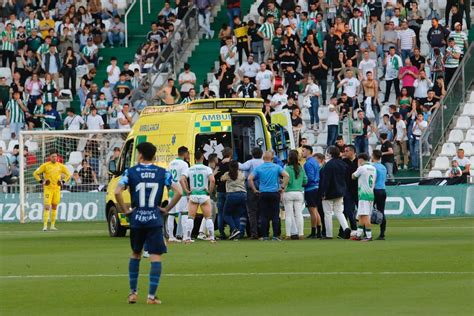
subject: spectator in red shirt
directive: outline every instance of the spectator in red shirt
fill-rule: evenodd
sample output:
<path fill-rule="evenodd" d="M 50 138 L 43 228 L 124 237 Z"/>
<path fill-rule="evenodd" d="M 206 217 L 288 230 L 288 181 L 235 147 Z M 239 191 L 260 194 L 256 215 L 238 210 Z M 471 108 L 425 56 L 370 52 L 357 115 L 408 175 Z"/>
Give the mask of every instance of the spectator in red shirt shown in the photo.
<path fill-rule="evenodd" d="M 405 62 L 405 66 L 400 68 L 399 71 L 399 79 L 402 83 L 402 87 L 407 89 L 409 96 L 414 97 L 414 93 L 415 89 L 414 84 L 415 81 L 418 77 L 418 68 L 412 65 L 410 58 L 406 58 Z"/>

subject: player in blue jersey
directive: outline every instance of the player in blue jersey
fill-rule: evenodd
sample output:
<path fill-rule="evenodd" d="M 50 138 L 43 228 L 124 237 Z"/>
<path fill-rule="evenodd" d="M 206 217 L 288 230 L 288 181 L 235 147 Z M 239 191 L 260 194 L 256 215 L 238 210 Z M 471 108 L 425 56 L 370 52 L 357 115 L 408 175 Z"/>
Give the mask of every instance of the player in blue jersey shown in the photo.
<path fill-rule="evenodd" d="M 153 164 L 156 151 L 156 147 L 152 143 L 144 142 L 136 146 L 138 165 L 127 169 L 124 173 L 115 192 L 115 196 L 120 210 L 128 216 L 130 223 L 130 237 L 132 252 L 129 264 L 129 271 L 130 293 L 128 297 L 128 303 L 132 304 L 137 302 L 137 287 L 140 261 L 143 248 L 146 242 L 150 256 L 151 266 L 149 277 L 149 290 L 146 304 L 162 304 L 156 295 L 162 269 L 161 255 L 167 252 L 163 234 L 163 218 L 162 213 L 167 214 L 178 202 L 182 195 L 179 185 L 171 182 L 171 174 L 164 169 Z M 173 198 L 165 208 L 160 208 L 163 192 L 165 186 L 171 187 L 174 193 Z M 131 207 L 127 207 L 124 202 L 122 194 L 128 187 L 131 197 Z"/>

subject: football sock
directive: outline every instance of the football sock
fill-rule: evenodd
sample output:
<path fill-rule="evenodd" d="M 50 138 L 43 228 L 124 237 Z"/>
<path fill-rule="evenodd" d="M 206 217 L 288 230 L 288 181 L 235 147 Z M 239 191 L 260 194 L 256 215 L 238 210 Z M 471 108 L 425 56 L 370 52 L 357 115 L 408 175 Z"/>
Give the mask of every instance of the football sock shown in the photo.
<path fill-rule="evenodd" d="M 51 226 L 54 227 L 55 225 L 56 220 L 57 216 L 57 209 L 52 209 L 51 214 Z"/>
<path fill-rule="evenodd" d="M 358 225 L 357 228 L 356 236 L 359 237 L 361 237 L 363 233 L 363 229 L 364 227 L 360 225 Z"/>
<path fill-rule="evenodd" d="M 371 229 L 366 229 L 366 237 L 368 238 L 372 238 L 372 233 Z"/>
<path fill-rule="evenodd" d="M 169 214 L 167 220 L 167 231 L 169 239 L 173 239 L 174 237 L 174 230 L 175 218 L 175 214 Z"/>
<path fill-rule="evenodd" d="M 318 225 L 317 228 L 317 235 L 321 235 L 321 225 Z"/>
<path fill-rule="evenodd" d="M 186 240 L 190 240 L 191 238 L 192 233 L 194 226 L 194 218 L 188 216 L 186 228 L 186 235 L 185 233 Z"/>
<path fill-rule="evenodd" d="M 137 285 L 138 281 L 139 269 L 140 259 L 130 258 L 129 265 L 129 277 L 130 289 L 132 293 L 136 293 L 137 291 Z"/>
<path fill-rule="evenodd" d="M 185 213 L 181 213 L 180 223 L 181 229 L 180 227 L 180 232 L 183 239 L 185 239 L 187 236 L 187 232 L 188 218 L 188 214 L 187 212 Z M 178 232 L 177 230 L 177 234 L 178 236 Z"/>
<path fill-rule="evenodd" d="M 207 229 L 211 240 L 213 240 L 215 239 L 214 234 L 214 224 L 212 218 L 210 217 L 211 218 L 206 218 L 205 223 Z"/>
<path fill-rule="evenodd" d="M 312 227 L 311 230 L 311 235 L 315 235 L 316 233 L 316 227 Z"/>
<path fill-rule="evenodd" d="M 48 223 L 50 214 L 50 211 L 49 210 L 45 210 L 43 213 L 43 227 L 46 228 L 47 228 Z"/>
<path fill-rule="evenodd" d="M 183 233 L 182 220 L 182 215 L 180 212 L 177 217 L 177 223 L 176 232 L 176 236 L 180 236 L 183 237 Z"/>
<path fill-rule="evenodd" d="M 243 216 L 244 217 L 240 217 L 240 224 L 239 228 L 240 234 L 240 238 L 243 238 L 244 235 L 246 230 L 247 224 L 247 218 Z"/>
<path fill-rule="evenodd" d="M 154 298 L 159 284 L 162 269 L 162 265 L 161 262 L 151 262 L 151 266 L 149 276 L 149 290 L 148 297 L 150 298 Z"/>
<path fill-rule="evenodd" d="M 202 220 L 200 226 L 199 231 L 200 235 L 201 233 L 204 234 L 205 232 L 205 220 Z"/>

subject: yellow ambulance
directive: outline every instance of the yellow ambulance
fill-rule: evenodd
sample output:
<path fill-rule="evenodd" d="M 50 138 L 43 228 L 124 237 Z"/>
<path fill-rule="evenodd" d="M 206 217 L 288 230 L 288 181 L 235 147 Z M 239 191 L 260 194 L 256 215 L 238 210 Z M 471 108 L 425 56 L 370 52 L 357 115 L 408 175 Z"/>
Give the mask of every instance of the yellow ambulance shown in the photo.
<path fill-rule="evenodd" d="M 179 146 L 185 146 L 189 149 L 191 158 L 196 150 L 202 150 L 207 161 L 209 154 L 216 154 L 218 158 L 222 158 L 222 152 L 225 147 L 233 148 L 235 161 L 243 162 L 251 158 L 251 149 L 259 146 L 263 151 L 273 149 L 283 160 L 291 146 L 288 135 L 284 130 L 291 130 L 291 126 L 272 125 L 268 124 L 266 119 L 262 112 L 263 99 L 241 98 L 234 99 L 209 99 L 193 101 L 189 103 L 170 106 L 149 106 L 143 110 L 138 120 L 134 125 L 124 144 L 117 168 L 113 174 L 107 189 L 106 204 L 106 215 L 110 236 L 117 237 L 125 236 L 127 223 L 123 215 L 118 213 L 114 192 L 121 175 L 128 168 L 136 163 L 136 152 L 135 148 L 139 143 L 147 141 L 152 143 L 157 147 L 156 164 L 167 169 L 169 163 L 176 158 Z M 130 199 L 128 195 L 126 202 Z"/>

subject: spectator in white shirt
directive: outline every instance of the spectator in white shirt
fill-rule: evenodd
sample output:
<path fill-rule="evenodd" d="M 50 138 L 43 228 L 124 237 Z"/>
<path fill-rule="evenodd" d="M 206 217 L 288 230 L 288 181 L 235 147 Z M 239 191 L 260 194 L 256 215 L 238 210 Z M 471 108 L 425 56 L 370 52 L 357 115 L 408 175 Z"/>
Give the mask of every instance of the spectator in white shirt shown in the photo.
<path fill-rule="evenodd" d="M 254 62 L 254 58 L 253 54 L 250 54 L 246 62 L 243 62 L 241 66 L 239 68 L 239 75 L 242 79 L 245 76 L 249 78 L 251 82 L 255 83 L 256 85 L 256 78 L 258 71 L 259 73 L 260 68 L 258 64 Z"/>
<path fill-rule="evenodd" d="M 429 90 L 433 87 L 433 83 L 426 75 L 426 74 L 425 70 L 420 70 L 419 73 L 419 77 L 414 81 L 414 85 L 415 89 L 414 96 L 417 100 L 418 99 L 426 98 L 428 91 Z"/>
<path fill-rule="evenodd" d="M 236 63 L 235 59 L 237 52 L 237 48 L 234 44 L 233 46 L 233 41 L 231 37 L 227 37 L 225 40 L 225 45 L 221 47 L 220 52 L 221 62 L 226 62 L 228 66 L 232 71 L 235 70 L 235 63 Z"/>
<path fill-rule="evenodd" d="M 274 76 L 272 71 L 267 69 L 266 65 L 263 61 L 260 65 L 260 70 L 257 74 L 256 76 L 257 86 L 259 92 L 262 99 L 267 100 L 268 97 L 271 93 L 272 81 L 273 83 Z"/>
<path fill-rule="evenodd" d="M 395 149 L 395 156 L 398 165 L 400 169 L 408 169 L 408 160 L 407 139 L 408 141 L 407 135 L 407 131 L 406 124 L 402 117 L 400 113 L 397 112 L 393 115 L 396 121 L 396 126 Z M 403 168 L 400 157 L 403 156 L 403 162 L 405 166 Z"/>
<path fill-rule="evenodd" d="M 408 23 L 405 19 L 401 23 L 401 28 L 398 32 L 398 46 L 401 51 L 401 57 L 404 62 L 407 58 L 409 58 L 414 55 L 413 51 L 416 46 L 416 35 L 414 31 L 412 29 L 408 28 Z"/>
<path fill-rule="evenodd" d="M 97 110 L 94 106 L 93 108 L 92 106 L 90 114 L 87 116 L 86 121 L 86 125 L 88 130 L 100 130 L 104 128 L 104 122 L 101 116 L 97 114 Z"/>
<path fill-rule="evenodd" d="M 132 121 L 132 117 L 131 116 L 129 113 L 129 104 L 127 103 L 125 103 L 122 108 L 122 110 L 118 113 L 117 117 L 118 129 L 130 129 Z"/>
<path fill-rule="evenodd" d="M 377 67 L 376 62 L 372 59 L 369 58 L 369 51 L 364 51 L 363 55 L 363 59 L 360 61 L 359 66 L 359 79 L 360 81 L 368 79 L 366 74 L 370 71 L 375 77 L 377 73 Z"/>
<path fill-rule="evenodd" d="M 114 42 L 118 41 L 120 46 L 124 46 L 125 40 L 125 25 L 120 19 L 120 15 L 115 15 L 117 16 L 114 16 L 113 22 L 110 27 L 108 33 L 108 38 L 109 44 L 113 49 L 114 45 Z"/>
<path fill-rule="evenodd" d="M 117 58 L 115 57 L 111 57 L 110 61 L 110 65 L 108 65 L 106 70 L 108 75 L 107 79 L 112 87 L 116 84 L 115 83 L 119 81 L 120 69 L 117 65 Z"/>
<path fill-rule="evenodd" d="M 360 87 L 360 81 L 357 79 L 353 77 L 353 73 L 352 69 L 348 68 L 350 69 L 346 69 L 346 78 L 341 81 L 337 86 L 337 88 L 343 87 L 343 91 L 348 97 L 352 99 L 352 108 L 355 108 L 357 105 L 357 98 L 359 93 Z"/>
<path fill-rule="evenodd" d="M 67 112 L 67 116 L 64 121 L 64 128 L 67 130 L 80 130 L 81 128 L 85 123 L 82 117 L 78 115 L 75 114 L 73 109 L 68 107 Z"/>
<path fill-rule="evenodd" d="M 194 73 L 190 71 L 190 66 L 187 62 L 184 65 L 184 72 L 181 73 L 178 78 L 179 83 L 181 87 L 180 92 L 180 94 L 183 99 L 189 96 L 189 90 L 194 88 L 194 86 L 196 82 L 196 77 Z"/>
<path fill-rule="evenodd" d="M 280 85 L 277 90 L 278 92 L 275 94 L 273 96 L 271 100 L 271 105 L 275 110 L 276 111 L 280 111 L 284 109 L 282 108 L 288 104 L 288 96 L 284 91 L 284 87 Z"/>

